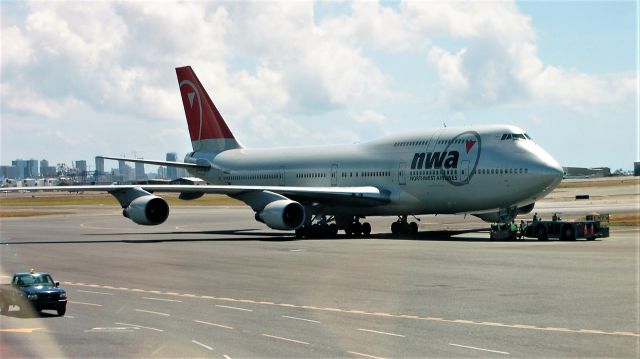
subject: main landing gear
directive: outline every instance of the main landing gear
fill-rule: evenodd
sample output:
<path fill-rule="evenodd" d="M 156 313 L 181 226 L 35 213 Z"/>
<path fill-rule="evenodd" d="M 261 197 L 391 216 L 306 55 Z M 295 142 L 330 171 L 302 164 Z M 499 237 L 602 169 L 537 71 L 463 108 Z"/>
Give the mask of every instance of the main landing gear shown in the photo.
<path fill-rule="evenodd" d="M 391 224 L 391 232 L 394 234 L 405 234 L 414 235 L 418 233 L 418 224 L 415 222 L 407 222 L 407 215 L 402 215 L 404 216 L 399 216 L 397 221 Z"/>
<path fill-rule="evenodd" d="M 352 223 L 348 224 L 345 230 L 346 235 L 350 237 L 357 237 L 361 236 L 368 237 L 371 232 L 371 226 L 368 222 L 360 223 L 358 217 L 354 217 L 354 221 Z"/>
<path fill-rule="evenodd" d="M 299 228 L 295 230 L 295 236 L 297 239 L 324 238 L 336 238 L 338 231 L 338 227 L 336 223 L 329 223 L 333 221 L 333 217 L 328 218 L 327 220 L 326 216 L 322 216 L 313 220 L 312 219 L 312 224 L 306 224 Z"/>
<path fill-rule="evenodd" d="M 317 216 L 311 220 L 312 221 L 295 230 L 295 237 L 299 239 L 326 238 L 337 238 L 339 228 L 344 230 L 348 237 L 368 237 L 371 232 L 371 225 L 367 222 L 362 223 L 359 221 L 360 217 L 341 217 L 336 221 L 335 217 Z"/>

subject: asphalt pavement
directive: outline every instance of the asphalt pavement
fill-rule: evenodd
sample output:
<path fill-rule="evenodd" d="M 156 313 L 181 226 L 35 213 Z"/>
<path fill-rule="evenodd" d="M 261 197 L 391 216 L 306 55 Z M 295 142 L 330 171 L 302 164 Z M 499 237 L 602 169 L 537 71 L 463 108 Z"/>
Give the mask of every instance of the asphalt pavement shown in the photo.
<path fill-rule="evenodd" d="M 637 357 L 639 348 L 638 307 L 638 227 L 613 227 L 609 239 L 567 242 L 526 240 L 513 242 L 491 242 L 485 232 L 461 233 L 465 230 L 487 228 L 481 221 L 460 216 L 422 216 L 421 233 L 413 237 L 395 237 L 387 234 L 391 218 L 372 218 L 373 236 L 367 239 L 296 240 L 289 234 L 270 230 L 254 220 L 250 210 L 243 207 L 218 208 L 175 207 L 165 225 L 151 227 L 139 226 L 122 217 L 117 206 L 110 208 L 88 207 L 78 214 L 0 219 L 0 281 L 7 282 L 12 272 L 33 268 L 51 273 L 69 293 L 67 316 L 58 318 L 54 312 L 32 313 L 14 308 L 0 315 L 0 357 L 208 357 L 227 358 L 254 357 L 350 357 L 355 358 L 426 357 Z"/>

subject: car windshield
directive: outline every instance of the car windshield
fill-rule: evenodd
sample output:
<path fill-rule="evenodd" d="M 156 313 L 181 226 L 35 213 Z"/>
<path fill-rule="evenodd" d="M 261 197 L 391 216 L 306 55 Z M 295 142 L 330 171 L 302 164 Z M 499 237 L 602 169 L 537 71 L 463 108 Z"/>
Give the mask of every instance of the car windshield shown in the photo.
<path fill-rule="evenodd" d="M 21 286 L 28 286 L 49 285 L 55 285 L 50 275 L 46 274 L 41 275 L 39 274 L 29 274 L 27 275 L 22 275 L 14 277 L 14 284 Z"/>

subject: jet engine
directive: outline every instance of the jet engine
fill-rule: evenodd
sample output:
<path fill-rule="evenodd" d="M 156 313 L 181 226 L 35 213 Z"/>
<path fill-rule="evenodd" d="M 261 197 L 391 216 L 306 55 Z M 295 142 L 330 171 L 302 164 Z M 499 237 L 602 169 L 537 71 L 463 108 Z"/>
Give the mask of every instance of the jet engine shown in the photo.
<path fill-rule="evenodd" d="M 139 225 L 159 225 L 167 220 L 169 213 L 169 206 L 165 200 L 155 195 L 146 195 L 134 199 L 123 211 L 123 215 Z"/>
<path fill-rule="evenodd" d="M 535 205 L 535 202 L 534 202 L 530 204 L 522 207 L 517 208 L 518 214 L 526 214 L 530 213 L 533 209 Z"/>
<path fill-rule="evenodd" d="M 291 230 L 296 229 L 303 225 L 305 218 L 305 212 L 304 208 L 300 203 L 290 200 L 283 199 L 271 202 L 266 205 L 263 210 L 256 212 L 256 220 L 264 223 L 272 229 L 285 230 Z"/>

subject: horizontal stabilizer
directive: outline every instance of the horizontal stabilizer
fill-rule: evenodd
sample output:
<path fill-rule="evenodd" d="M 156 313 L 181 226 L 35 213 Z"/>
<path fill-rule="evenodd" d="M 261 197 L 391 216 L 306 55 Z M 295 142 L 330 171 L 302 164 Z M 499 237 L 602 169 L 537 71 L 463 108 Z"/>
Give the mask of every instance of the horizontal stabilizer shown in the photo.
<path fill-rule="evenodd" d="M 95 156 L 99 158 L 122 161 L 129 162 L 133 162 L 149 164 L 163 166 L 189 169 L 197 169 L 201 170 L 208 169 L 212 167 L 210 163 L 206 160 L 201 163 L 195 163 L 197 164 L 190 163 L 170 161 L 152 160 L 139 159 L 129 158 L 111 157 L 103 156 Z"/>

